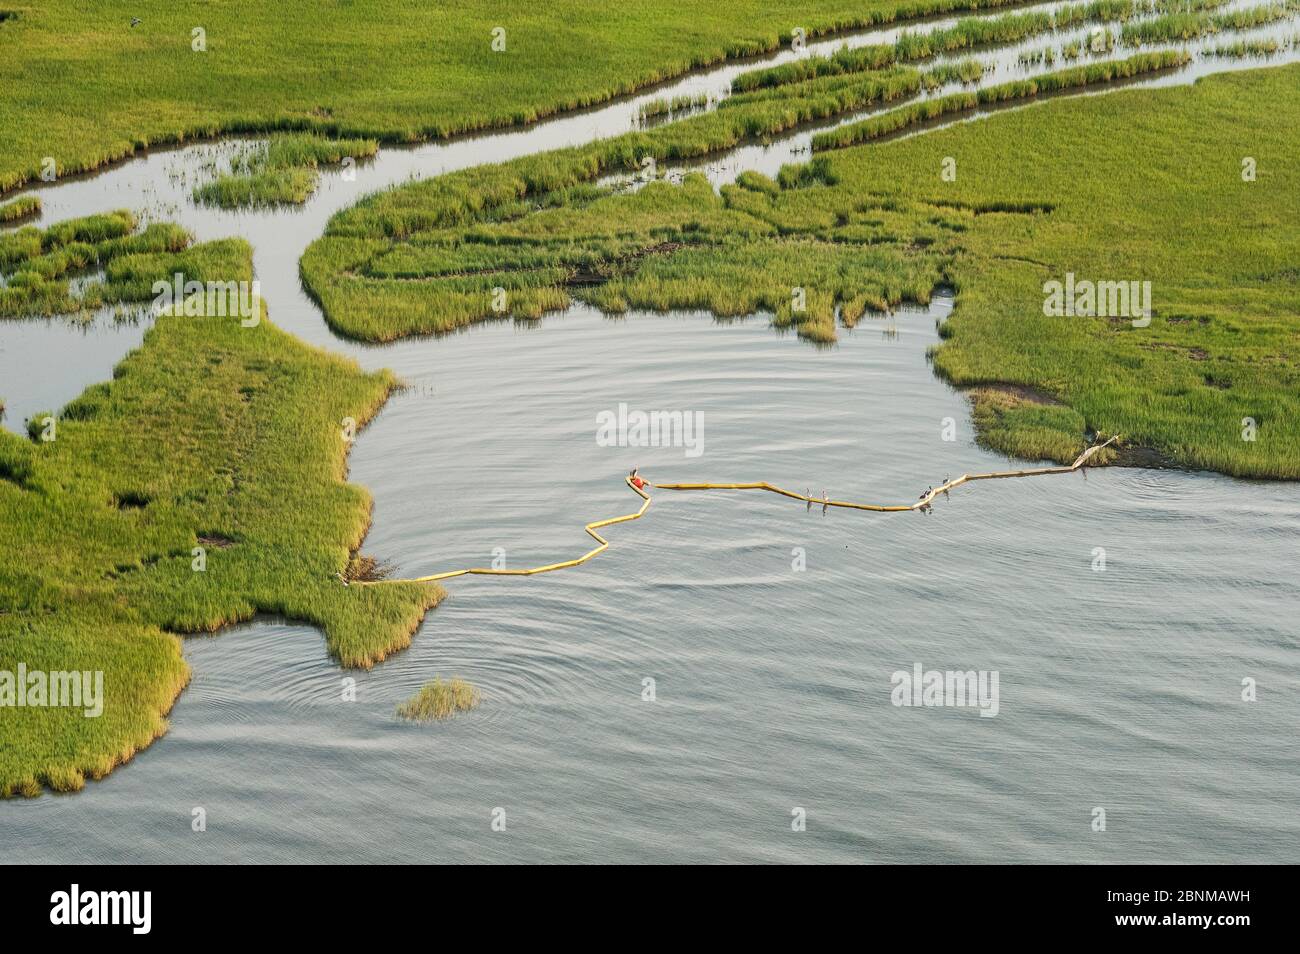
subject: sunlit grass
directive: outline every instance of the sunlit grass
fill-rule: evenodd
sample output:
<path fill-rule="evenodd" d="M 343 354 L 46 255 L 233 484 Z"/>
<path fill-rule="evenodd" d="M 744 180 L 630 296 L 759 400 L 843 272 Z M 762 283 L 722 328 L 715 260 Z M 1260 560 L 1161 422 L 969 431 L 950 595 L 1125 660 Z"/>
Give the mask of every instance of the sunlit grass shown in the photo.
<path fill-rule="evenodd" d="M 195 201 L 225 208 L 303 203 L 316 190 L 319 180 L 319 165 L 333 165 L 373 156 L 379 148 L 375 139 L 330 139 L 308 134 L 285 134 L 272 137 L 266 144 L 250 149 L 232 162 L 232 171 L 193 189 Z"/>
<path fill-rule="evenodd" d="M 47 156 L 55 160 L 59 175 L 93 169 L 145 147 L 223 134 L 291 132 L 408 142 L 522 123 L 605 101 L 730 58 L 768 53 L 790 43 L 796 26 L 809 38 L 936 13 L 981 10 L 1004 0 L 803 0 L 796 9 L 764 0 L 740 0 L 704 5 L 651 0 L 593 8 L 587 0 L 485 4 L 471 0 L 368 0 L 364 3 L 312 0 L 289 4 L 203 4 L 199 10 L 168 0 L 133 0 L 131 7 L 45 0 L 24 5 L 19 16 L 4 23 L 0 35 L 0 192 L 37 177 Z M 192 29 L 206 30 L 206 52 L 192 50 Z M 505 50 L 492 51 L 493 29 L 505 28 Z"/>
<path fill-rule="evenodd" d="M 36 794 L 42 786 L 77 789 L 87 777 L 100 777 L 165 730 L 165 714 L 190 676 L 175 634 L 213 631 L 261 613 L 279 614 L 321 627 L 332 655 L 346 666 L 369 666 L 408 643 L 423 614 L 443 593 L 437 586 L 393 583 L 380 587 L 342 585 L 370 520 L 370 495 L 345 481 L 345 419 L 363 423 L 376 413 L 396 383 L 390 373 L 363 374 L 354 363 L 301 344 L 266 320 L 247 328 L 237 319 L 164 314 L 106 383 L 94 385 L 61 411 L 32 415 L 29 438 L 0 432 L 0 669 L 103 670 L 106 699 L 102 716 L 88 720 L 79 709 L 6 708 L 0 759 L 0 795 Z M 125 226 L 110 216 L 97 223 L 62 225 L 43 233 L 94 238 Z M 251 268 L 251 249 L 237 241 L 243 274 Z"/>
<path fill-rule="evenodd" d="M 480 704 L 481 698 L 479 690 L 464 680 L 455 677 L 445 682 L 439 677 L 423 686 L 416 695 L 397 707 L 397 714 L 402 718 L 414 721 L 431 721 L 449 718 L 460 712 L 470 711 Z"/>
<path fill-rule="evenodd" d="M 104 305 L 147 302 L 155 296 L 153 287 L 157 280 L 171 283 L 176 272 L 193 281 L 225 280 L 252 281 L 244 242 L 223 240 L 190 247 L 191 236 L 183 229 L 171 223 L 152 223 L 139 231 L 136 216 L 126 209 L 57 223 L 43 230 L 31 226 L 0 234 L 0 272 L 6 283 L 0 290 L 0 317 L 46 316 L 100 308 Z M 103 279 L 73 290 L 74 280 L 93 270 L 103 270 Z"/>
<path fill-rule="evenodd" d="M 0 203 L 0 223 L 13 223 L 38 215 L 41 209 L 41 200 L 36 197 L 22 197 L 8 202 Z"/>

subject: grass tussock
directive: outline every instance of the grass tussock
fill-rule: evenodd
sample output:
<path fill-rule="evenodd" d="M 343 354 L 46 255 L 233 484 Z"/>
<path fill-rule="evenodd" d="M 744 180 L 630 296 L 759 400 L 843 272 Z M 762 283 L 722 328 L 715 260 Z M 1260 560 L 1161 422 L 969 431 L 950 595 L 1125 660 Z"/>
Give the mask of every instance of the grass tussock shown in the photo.
<path fill-rule="evenodd" d="M 462 679 L 456 678 L 444 681 L 439 677 L 423 685 L 417 694 L 397 707 L 398 717 L 413 721 L 430 721 L 447 719 L 459 713 L 472 710 L 480 704 L 481 695 L 478 689 Z"/>
<path fill-rule="evenodd" d="M 1208 55 L 1225 58 L 1267 57 L 1276 54 L 1281 47 L 1278 41 L 1271 39 L 1255 41 L 1239 41 L 1229 44 L 1221 44 L 1215 47 Z"/>
<path fill-rule="evenodd" d="M 231 208 L 304 203 L 316 189 L 319 181 L 319 167 L 372 156 L 379 150 L 375 139 L 330 139 L 308 134 L 288 134 L 273 137 L 269 142 L 253 147 L 233 159 L 231 172 L 192 190 L 196 202 L 226 208 Z"/>
<path fill-rule="evenodd" d="M 34 217 L 41 212 L 41 200 L 37 197 L 23 197 L 4 203 L 0 203 L 0 224 L 10 224 Z"/>

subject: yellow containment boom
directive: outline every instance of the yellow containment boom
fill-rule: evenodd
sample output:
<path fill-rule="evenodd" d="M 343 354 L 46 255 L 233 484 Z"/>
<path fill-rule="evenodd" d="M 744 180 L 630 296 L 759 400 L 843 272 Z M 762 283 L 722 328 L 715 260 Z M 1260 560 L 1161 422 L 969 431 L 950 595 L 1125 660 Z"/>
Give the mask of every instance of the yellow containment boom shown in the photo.
<path fill-rule="evenodd" d="M 1117 436 L 1086 449 L 1071 465 L 963 475 L 927 492 L 915 503 L 899 505 L 866 504 L 817 498 L 791 491 L 766 482 L 742 483 L 669 483 L 648 485 L 661 490 L 695 491 L 704 490 L 762 490 L 805 502 L 824 506 L 878 512 L 900 512 L 922 510 L 930 506 L 935 498 L 963 484 L 974 481 L 1070 473 L 1082 468 L 1092 456 L 1118 440 Z M 571 560 L 523 569 L 498 569 L 479 567 L 456 570 L 405 580 L 355 581 L 355 585 L 378 585 L 391 582 L 419 583 L 439 581 L 465 575 L 528 576 L 577 566 L 590 560 L 609 547 L 609 542 L 597 531 L 605 527 L 642 518 L 650 506 L 651 497 L 628 477 L 625 481 L 629 488 L 644 500 L 638 511 L 586 524 L 584 529 L 599 545 L 581 556 Z"/>

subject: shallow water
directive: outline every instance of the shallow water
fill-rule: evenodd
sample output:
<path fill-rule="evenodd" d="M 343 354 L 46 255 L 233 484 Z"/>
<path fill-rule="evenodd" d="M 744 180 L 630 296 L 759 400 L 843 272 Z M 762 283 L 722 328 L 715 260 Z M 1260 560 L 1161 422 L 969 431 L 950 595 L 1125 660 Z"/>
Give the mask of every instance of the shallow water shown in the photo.
<path fill-rule="evenodd" d="M 312 628 L 267 620 L 185 642 L 195 678 L 173 710 L 171 731 L 124 768 L 77 794 L 0 803 L 3 861 L 1289 861 L 1300 847 L 1294 729 L 1300 722 L 1300 584 L 1292 573 L 1300 513 L 1295 487 L 1174 471 L 1111 470 L 962 487 L 928 515 L 831 512 L 762 494 L 658 492 L 645 519 L 610 529 L 611 549 L 582 568 L 532 579 L 457 579 L 406 650 L 369 672 L 340 671 Z M 402 577 L 488 563 L 499 546 L 511 567 L 568 559 L 590 548 L 582 523 L 636 508 L 620 477 L 634 465 L 657 481 L 768 481 L 846 499 L 904 503 L 949 475 L 1005 468 L 1006 460 L 973 445 L 967 401 L 933 376 L 924 357 L 951 302 L 863 323 L 825 351 L 771 331 L 765 316 L 723 324 L 701 315 L 604 317 L 580 306 L 536 324 L 496 322 L 449 337 L 367 348 L 337 341 L 297 286 L 296 260 L 333 212 L 383 183 L 510 155 L 619 131 L 653 93 L 601 110 L 479 140 L 384 151 L 350 183 L 329 172 L 304 210 L 231 214 L 195 208 L 184 199 L 203 157 L 239 148 L 232 142 L 151 154 L 96 177 L 41 190 L 47 221 L 125 205 L 180 220 L 202 238 L 248 234 L 273 321 L 306 339 L 396 370 L 411 382 L 358 439 L 350 475 L 375 495 L 375 521 L 364 550 L 394 560 Z M 76 395 L 137 343 L 145 325 L 108 326 L 0 321 L 0 365 L 11 425 Z M 704 453 L 599 446 L 595 417 L 619 404 L 702 414 Z M 899 708 L 890 703 L 892 672 L 923 668 L 998 671 L 999 715 L 958 708 Z M 484 691 L 480 709 L 439 725 L 400 722 L 393 708 L 434 675 L 465 677 Z M 1240 701 L 1242 678 L 1258 680 L 1258 702 Z M 193 808 L 207 810 L 207 832 L 190 831 Z M 793 808 L 807 809 L 807 831 L 791 831 Z M 666 94 L 709 88 L 711 73 Z M 356 680 L 357 701 L 342 702 L 343 679 Z M 1106 809 L 1107 831 L 1091 831 L 1095 808 Z M 493 808 L 505 809 L 506 831 L 491 831 Z M 644 679 L 655 679 L 656 702 L 642 701 Z M 955 422 L 956 440 L 941 439 L 945 417 Z"/>
<path fill-rule="evenodd" d="M 657 493 L 645 519 L 610 529 L 611 549 L 580 569 L 529 579 L 458 579 L 407 650 L 368 673 L 340 672 L 311 628 L 268 621 L 185 643 L 195 676 L 173 712 L 171 732 L 125 768 L 75 794 L 0 805 L 0 838 L 7 860 L 630 861 L 1284 861 L 1300 849 L 1294 729 L 1300 718 L 1294 555 L 1300 507 L 1293 487 L 1196 474 L 1118 469 L 962 487 L 929 515 L 828 512 L 766 495 Z M 428 344 L 399 345 L 418 386 L 394 398 L 353 449 L 352 474 L 378 501 L 367 550 L 394 559 L 402 576 L 486 563 L 501 546 L 511 567 L 561 560 L 588 549 L 582 523 L 635 508 L 619 476 L 635 465 L 656 480 L 766 480 L 847 499 L 905 501 L 942 477 L 1006 466 L 972 444 L 964 399 L 931 376 L 925 360 L 937 313 L 866 322 L 827 352 L 772 333 L 761 318 L 720 326 L 709 318 L 639 315 L 616 321 L 580 309 L 527 330 L 505 322 Z M 596 414 L 623 401 L 639 409 L 683 409 L 703 414 L 703 453 L 597 446 Z M 923 667 L 1000 672 L 999 715 L 984 719 L 973 709 L 894 707 L 890 674 Z M 431 727 L 401 723 L 393 708 L 434 675 L 466 677 L 484 691 L 480 710 Z M 1239 701 L 1243 677 L 1259 681 L 1259 702 Z M 193 807 L 207 809 L 207 833 L 189 831 Z M 807 832 L 790 830 L 792 808 L 807 809 Z M 357 679 L 357 702 L 341 702 L 343 677 Z M 1093 808 L 1107 810 L 1107 832 L 1090 832 Z M 941 440 L 942 418 L 957 419 L 957 441 Z M 506 832 L 489 828 L 495 807 L 506 809 Z M 656 702 L 641 701 L 644 678 L 656 680 Z M 1106 548 L 1106 570 L 1092 570 L 1097 546 Z M 806 571 L 792 569 L 795 547 L 806 551 Z"/>

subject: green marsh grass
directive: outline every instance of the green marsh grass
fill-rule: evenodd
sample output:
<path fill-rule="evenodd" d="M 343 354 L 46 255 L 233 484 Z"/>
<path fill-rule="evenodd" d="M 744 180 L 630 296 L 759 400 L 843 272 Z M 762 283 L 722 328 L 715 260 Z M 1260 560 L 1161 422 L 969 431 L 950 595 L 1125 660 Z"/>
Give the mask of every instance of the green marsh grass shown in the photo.
<path fill-rule="evenodd" d="M 344 161 L 372 157 L 379 150 L 376 139 L 331 139 L 309 134 L 280 134 L 272 137 L 269 141 L 248 150 L 232 162 L 232 171 L 194 189 L 193 196 L 197 202 L 227 208 L 304 203 L 316 189 L 319 181 L 319 165 L 338 165 Z"/>
<path fill-rule="evenodd" d="M 909 127 L 951 115 L 1005 102 L 1036 97 L 1043 94 L 1104 84 L 1156 71 L 1177 68 L 1190 62 L 1191 55 L 1177 49 L 1139 54 L 1124 60 L 1094 62 L 1051 73 L 914 103 L 814 136 L 812 146 L 814 151 L 843 148 L 897 133 Z"/>
<path fill-rule="evenodd" d="M 811 78 L 875 71 L 897 64 L 921 61 L 943 54 L 1013 43 L 1087 22 L 1124 22 L 1137 17 L 1166 10 L 1199 11 L 1221 6 L 1229 0 L 1089 0 L 1060 7 L 1053 11 L 1033 11 L 1010 13 L 992 17 L 965 17 L 950 27 L 902 34 L 892 46 L 880 45 L 841 49 L 826 56 L 809 57 L 772 67 L 748 71 L 732 81 L 732 92 L 740 93 L 803 82 Z M 1051 62 L 1050 48 L 1022 56 L 1022 62 Z"/>
<path fill-rule="evenodd" d="M 976 417 L 985 443 L 1021 457 L 1065 459 L 1091 431 L 1121 435 L 1127 445 L 1148 448 L 1184 466 L 1254 477 L 1300 480 L 1300 369 L 1293 344 L 1300 321 L 1300 293 L 1294 263 L 1300 255 L 1300 171 L 1284 157 L 1296 152 L 1300 102 L 1286 93 L 1300 78 L 1300 66 L 1209 76 L 1191 86 L 1064 100 L 883 145 L 862 147 L 822 156 L 845 198 L 869 189 L 946 201 L 975 213 L 973 226 L 959 237 L 947 272 L 958 298 L 933 359 L 937 372 L 959 387 L 1010 385 L 1054 397 L 1062 405 L 1046 411 L 1019 406 Z M 1063 279 L 1068 271 L 1095 280 L 1150 280 L 1154 311 L 1149 328 L 1121 319 L 1044 316 L 1044 282 Z M 934 174 L 944 156 L 961 156 L 957 182 L 944 183 Z M 1244 181 L 1240 144 L 1244 139 L 1264 174 Z M 1034 161 L 1008 164 L 1002 157 L 1010 141 Z M 1247 419 L 1258 429 L 1254 440 L 1242 439 Z M 1036 214 L 1012 214 L 1002 210 L 1035 208 Z"/>
<path fill-rule="evenodd" d="M 1217 57 L 1236 58 L 1273 56 L 1282 48 L 1276 40 L 1269 39 L 1256 41 L 1240 41 L 1230 44 L 1217 45 L 1209 54 Z"/>
<path fill-rule="evenodd" d="M 513 0 L 486 6 L 473 0 L 369 0 L 365 3 L 307 0 L 292 4 L 206 4 L 201 16 L 208 40 L 205 53 L 190 49 L 194 12 L 169 0 L 134 0 L 131 7 L 48 0 L 27 6 L 0 31 L 0 192 L 37 177 L 45 156 L 54 156 L 60 175 L 93 169 L 148 147 L 222 135 L 291 132 L 409 142 L 525 123 L 609 100 L 727 59 L 769 53 L 791 43 L 793 28 L 802 27 L 809 39 L 928 15 L 985 9 L 1005 0 L 805 0 L 795 12 L 763 0 L 730 0 L 726 4 L 688 5 L 659 0 L 594 8 L 585 0 L 552 0 L 544 5 Z M 507 25 L 505 52 L 491 51 L 492 28 Z"/>
<path fill-rule="evenodd" d="M 827 74 L 737 95 L 713 113 L 639 134 L 393 189 L 340 214 L 302 260 L 303 276 L 334 326 L 359 337 L 385 338 L 447 329 L 490 316 L 490 288 L 508 287 L 514 317 L 526 317 L 580 298 L 609 310 L 699 308 L 723 317 L 767 310 L 777 325 L 818 343 L 833 341 L 836 328 L 908 300 L 925 302 L 941 282 L 956 286 L 959 302 L 933 358 L 936 371 L 960 387 L 1012 386 L 1057 402 L 976 400 L 982 440 L 1016 456 L 1062 460 L 1082 449 L 1089 433 L 1115 434 L 1184 465 L 1260 477 L 1300 478 L 1300 383 L 1290 344 L 1300 300 L 1293 280 L 1300 198 L 1292 163 L 1300 105 L 1285 92 L 1300 73 L 1297 66 L 1206 78 L 1192 86 L 1056 101 L 884 144 L 870 141 L 928 118 L 1164 69 L 1185 62 L 1186 52 L 1147 52 L 905 106 L 816 137 L 822 152 L 809 163 L 788 166 L 774 179 L 751 173 L 716 193 L 700 178 L 652 184 L 628 195 L 581 189 L 598 175 L 725 142 L 736 132 L 763 128 L 764 110 L 803 96 L 867 99 L 862 89 L 837 85 L 850 79 L 918 88 L 918 73 L 893 67 L 855 76 Z M 1151 327 L 1139 330 L 1125 320 L 1044 317 L 1044 282 L 1070 273 L 1102 280 L 1150 280 L 1155 304 Z M 1263 173 L 1252 183 L 1241 180 L 1241 137 L 1246 137 Z M 957 156 L 961 173 L 950 183 L 938 175 L 945 156 Z M 1259 440 L 1240 439 L 1246 418 L 1257 422 Z M 721 136 L 716 124 L 730 113 L 743 120 Z M 1024 161 L 1006 162 L 1006 143 L 1015 143 Z M 805 288 L 804 310 L 794 309 L 793 287 Z"/>
<path fill-rule="evenodd" d="M 0 204 L 0 224 L 14 223 L 38 215 L 41 210 L 41 200 L 36 197 L 24 197 Z"/>
<path fill-rule="evenodd" d="M 1082 415 L 1073 409 L 1058 403 L 1016 393 L 1011 390 L 993 387 L 976 387 L 969 390 L 968 395 L 972 402 L 972 413 L 979 443 L 996 451 L 1024 459 L 1046 459 L 1062 464 L 1072 463 L 1081 450 L 1086 423 Z"/>
<path fill-rule="evenodd" d="M 457 678 L 444 681 L 439 677 L 425 684 L 416 695 L 397 707 L 397 714 L 402 718 L 414 721 L 430 721 L 447 719 L 459 713 L 472 710 L 480 704 L 481 698 L 479 690 L 464 680 Z"/>
<path fill-rule="evenodd" d="M 1300 10 L 1300 3 L 1295 0 L 1284 1 L 1217 13 L 1193 10 L 1169 13 L 1153 19 L 1125 25 L 1121 31 L 1121 41 L 1127 46 L 1138 46 L 1155 43 L 1190 40 L 1225 31 L 1238 31 L 1250 29 L 1290 17 Z"/>
<path fill-rule="evenodd" d="M 31 226 L 0 234 L 0 275 L 5 275 L 6 287 L 0 288 L 0 318 L 56 315 L 96 309 L 105 305 L 146 302 L 154 297 L 153 284 L 161 279 L 170 282 L 177 271 L 196 281 L 223 280 L 252 281 L 251 269 L 246 261 L 245 244 L 234 240 L 223 240 L 190 247 L 191 237 L 185 230 L 171 223 L 152 223 L 140 230 L 134 213 L 123 210 L 56 223 L 43 230 Z M 105 280 L 85 286 L 79 293 L 72 292 L 72 280 L 91 269 L 103 269 Z"/>
<path fill-rule="evenodd" d="M 340 580 L 369 525 L 371 500 L 364 489 L 345 483 L 347 445 L 339 423 L 346 417 L 365 423 L 397 384 L 389 373 L 363 374 L 354 363 L 304 345 L 264 320 L 243 328 L 237 318 L 188 317 L 161 315 L 139 349 L 120 362 L 111 381 L 94 385 L 56 415 L 54 440 L 29 439 L 0 430 L 0 655 L 0 669 L 103 670 L 106 696 L 102 717 L 87 719 L 80 710 L 49 708 L 5 709 L 5 745 L 0 748 L 0 795 L 35 795 L 45 786 L 67 791 L 102 776 L 166 730 L 166 713 L 190 676 L 176 634 L 211 632 L 263 612 L 283 615 L 321 627 L 331 654 L 346 666 L 369 666 L 406 645 L 423 615 L 443 594 L 437 586 L 395 583 L 379 587 L 344 586 Z M 251 268 L 251 249 L 240 241 L 243 272 Z M 203 570 L 196 570 L 196 547 L 205 548 Z M 99 231 L 73 226 L 67 234 L 94 235 Z M 37 414 L 33 433 L 46 429 Z"/>
<path fill-rule="evenodd" d="M 325 242 L 315 244 L 302 261 L 303 281 L 321 304 L 335 329 L 355 337 L 388 340 L 405 334 L 443 332 L 489 316 L 490 288 L 499 286 L 510 293 L 511 315 L 530 318 L 567 303 L 567 294 L 554 286 L 554 272 L 511 273 L 498 285 L 488 285 L 486 271 L 475 281 L 435 282 L 436 274 L 366 272 L 387 240 L 401 241 L 412 235 L 529 213 L 537 205 L 573 204 L 574 191 L 604 172 L 636 169 L 646 156 L 669 161 L 703 157 L 749 140 L 775 135 L 799 123 L 823 120 L 856 109 L 913 94 L 921 87 L 921 75 L 909 69 L 890 69 L 847 77 L 837 74 L 817 75 L 773 90 L 761 83 L 722 102 L 717 111 L 645 132 L 485 168 L 469 170 L 371 198 L 331 221 Z M 1081 14 L 1059 13 L 1056 21 L 1090 15 L 1117 15 L 1131 5 L 1111 0 L 1079 6 Z M 845 52 L 871 63 L 885 62 L 868 50 Z M 1006 26 L 981 36 L 1006 35 Z M 1016 95 L 1033 95 L 1023 87 Z"/>
<path fill-rule="evenodd" d="M 668 161 L 699 158 L 800 125 L 917 93 L 922 83 L 917 70 L 895 68 L 850 77 L 820 77 L 777 90 L 759 89 L 724 100 L 716 111 L 592 144 L 451 174 L 372 196 L 332 219 L 324 238 L 310 247 L 301 262 L 302 279 L 338 332 L 362 339 L 387 340 L 409 334 L 446 332 L 475 321 L 496 317 L 534 318 L 567 305 L 576 293 L 614 309 L 665 299 L 663 289 L 672 287 L 698 301 L 699 247 L 733 243 L 748 236 L 780 237 L 781 226 L 718 197 L 707 185 L 652 185 L 630 196 L 591 186 L 601 173 L 638 171 L 645 157 Z M 775 312 L 778 324 L 815 340 L 833 340 L 833 298 L 803 313 L 778 308 L 770 280 L 758 294 Z M 900 254 L 888 277 L 865 282 L 849 297 L 889 303 L 917 285 L 916 273 Z M 727 315 L 758 300 L 749 295 L 729 300 L 721 290 L 710 303 Z M 506 312 L 493 307 L 496 287 L 507 292 Z M 789 235 L 818 238 L 817 230 L 795 225 Z M 846 250 L 827 243 L 826 249 L 837 255 Z M 881 262 L 890 252 L 882 249 L 874 257 Z M 630 276 L 645 269 L 640 282 Z"/>

